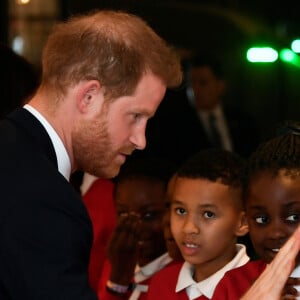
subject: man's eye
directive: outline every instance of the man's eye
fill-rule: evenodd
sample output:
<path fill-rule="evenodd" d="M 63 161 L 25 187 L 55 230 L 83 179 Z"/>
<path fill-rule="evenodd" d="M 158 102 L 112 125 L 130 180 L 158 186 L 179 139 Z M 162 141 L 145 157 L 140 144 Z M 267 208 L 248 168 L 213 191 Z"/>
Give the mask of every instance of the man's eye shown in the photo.
<path fill-rule="evenodd" d="M 134 113 L 136 114 L 133 114 L 133 118 L 136 120 L 138 120 L 141 116 L 142 115 L 138 113 Z"/>

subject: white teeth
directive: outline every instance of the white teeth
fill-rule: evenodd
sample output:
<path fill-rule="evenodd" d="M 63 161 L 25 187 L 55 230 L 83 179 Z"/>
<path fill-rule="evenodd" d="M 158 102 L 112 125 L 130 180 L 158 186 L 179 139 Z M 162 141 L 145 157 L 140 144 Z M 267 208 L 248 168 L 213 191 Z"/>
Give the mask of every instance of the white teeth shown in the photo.
<path fill-rule="evenodd" d="M 279 249 L 275 248 L 277 249 L 272 249 L 273 252 L 279 252 Z"/>
<path fill-rule="evenodd" d="M 194 244 L 190 244 L 186 243 L 186 245 L 185 243 L 186 247 L 191 248 L 197 248 L 197 245 Z"/>

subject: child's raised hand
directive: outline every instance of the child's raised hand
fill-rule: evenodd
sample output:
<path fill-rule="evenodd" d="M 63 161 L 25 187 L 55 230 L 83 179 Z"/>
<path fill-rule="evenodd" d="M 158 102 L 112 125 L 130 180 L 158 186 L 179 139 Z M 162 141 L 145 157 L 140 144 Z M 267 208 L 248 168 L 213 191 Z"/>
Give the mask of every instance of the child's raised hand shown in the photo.
<path fill-rule="evenodd" d="M 123 285 L 128 285 L 132 279 L 137 261 L 138 247 L 138 243 L 140 232 L 140 217 L 135 214 L 125 214 L 118 218 L 118 223 L 108 245 L 107 252 L 108 258 L 111 264 L 111 273 L 110 280 L 116 283 Z"/>
<path fill-rule="evenodd" d="M 300 227 L 299 227 L 290 238 L 280 250 L 276 256 L 271 263 L 270 263 L 248 291 L 240 300 L 267 299 L 273 300 L 286 299 L 297 299 L 292 295 L 287 295 L 283 296 L 283 292 L 285 292 L 285 285 L 294 267 L 295 263 L 295 258 L 299 252 L 300 246 Z M 291 278 L 290 282 L 294 280 Z"/>

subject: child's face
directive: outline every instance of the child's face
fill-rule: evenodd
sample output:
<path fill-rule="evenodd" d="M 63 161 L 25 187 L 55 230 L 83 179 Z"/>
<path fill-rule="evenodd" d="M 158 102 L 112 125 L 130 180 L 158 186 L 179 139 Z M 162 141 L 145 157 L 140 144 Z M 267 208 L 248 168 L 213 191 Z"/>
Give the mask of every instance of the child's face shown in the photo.
<path fill-rule="evenodd" d="M 125 180 L 118 184 L 115 197 L 118 220 L 125 218 L 132 218 L 134 222 L 127 222 L 127 224 L 132 224 L 132 226 L 140 226 L 139 230 L 140 234 L 138 239 L 139 251 L 139 263 L 144 264 L 149 262 L 166 252 L 166 248 L 163 233 L 163 218 L 165 211 L 165 185 L 161 182 L 148 180 L 139 178 L 140 179 L 135 179 Z M 138 224 L 134 219 L 138 219 Z"/>
<path fill-rule="evenodd" d="M 235 204 L 241 202 L 241 190 L 231 188 L 223 184 L 202 179 L 178 178 L 175 185 L 171 205 L 171 230 L 185 260 L 194 265 L 196 269 L 196 274 L 200 269 L 201 275 L 196 275 L 198 281 L 210 275 L 220 269 L 232 259 L 236 252 L 236 236 L 243 235 L 247 232 L 247 227 L 245 223 L 244 213 L 241 209 L 241 205 Z"/>
<path fill-rule="evenodd" d="M 268 263 L 272 260 L 278 251 L 298 226 L 300 213 L 300 178 L 285 175 L 282 170 L 278 175 L 274 176 L 269 172 L 264 172 L 253 176 L 249 184 L 249 192 L 246 201 L 246 213 L 249 226 L 250 236 L 254 247 L 259 257 Z"/>

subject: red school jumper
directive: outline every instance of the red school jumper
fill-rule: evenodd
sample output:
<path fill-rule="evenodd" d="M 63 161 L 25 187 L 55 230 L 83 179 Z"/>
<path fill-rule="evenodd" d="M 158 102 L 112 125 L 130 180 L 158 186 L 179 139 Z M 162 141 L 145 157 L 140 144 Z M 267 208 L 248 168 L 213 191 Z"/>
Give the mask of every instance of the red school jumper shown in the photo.
<path fill-rule="evenodd" d="M 175 292 L 179 274 L 183 264 L 183 262 L 179 262 L 169 266 L 164 269 L 155 275 L 151 282 L 151 287 L 148 292 L 148 296 L 147 300 L 156 300 L 160 299 L 177 300 L 189 300 L 188 296 L 185 289 L 178 292 Z M 208 300 L 208 298 L 202 295 L 196 299 L 203 300 Z"/>
<path fill-rule="evenodd" d="M 233 269 L 225 273 L 224 277 L 221 280 L 216 288 L 213 298 L 215 300 L 239 300 L 243 296 L 253 283 L 260 275 L 266 267 L 266 263 L 260 259 L 255 261 L 251 261 L 244 265 L 235 269 Z"/>
<path fill-rule="evenodd" d="M 93 228 L 93 242 L 90 255 L 89 272 L 89 282 L 92 289 L 97 293 L 98 282 L 100 279 L 104 262 L 107 258 L 106 251 L 106 247 L 112 233 L 116 225 L 116 215 L 113 197 L 113 191 L 114 185 L 111 180 L 98 178 L 83 196 L 83 200 L 90 216 Z"/>
<path fill-rule="evenodd" d="M 166 268 L 173 265 L 178 263 L 172 260 L 166 253 L 160 257 L 149 263 L 146 267 L 152 266 L 151 274 L 147 274 L 147 278 L 137 282 L 135 282 L 135 275 L 133 279 L 132 278 L 133 290 L 128 291 L 124 296 L 123 295 L 123 299 L 132 300 L 132 299 L 137 300 L 148 300 L 148 287 L 152 280 L 154 275 Z M 111 266 L 109 260 L 107 259 L 104 264 L 100 281 L 99 279 L 98 292 L 98 298 L 102 300 L 118 300 L 122 299 L 122 297 L 113 294 L 109 292 L 106 288 L 106 283 L 109 278 L 111 271 Z M 153 266 L 158 260 L 164 261 L 161 265 L 156 264 L 156 267 Z M 164 298 L 157 298 L 154 300 L 159 300 Z"/>

